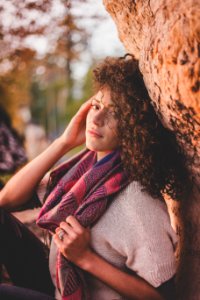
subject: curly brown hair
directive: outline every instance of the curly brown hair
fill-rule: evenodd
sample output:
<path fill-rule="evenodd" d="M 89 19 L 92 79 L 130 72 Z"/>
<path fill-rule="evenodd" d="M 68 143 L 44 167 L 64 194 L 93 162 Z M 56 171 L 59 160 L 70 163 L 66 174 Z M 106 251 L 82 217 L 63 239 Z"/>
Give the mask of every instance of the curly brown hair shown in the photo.
<path fill-rule="evenodd" d="M 94 82 L 96 90 L 106 87 L 110 89 L 112 101 L 116 104 L 118 123 L 118 131 L 120 142 L 121 152 L 121 156 L 124 167 L 128 172 L 131 180 L 139 181 L 145 190 L 154 197 L 163 199 L 163 193 L 169 195 L 172 199 L 179 200 L 183 199 L 189 188 L 189 181 L 184 156 L 175 138 L 174 134 L 164 127 L 155 112 L 143 80 L 143 77 L 139 69 L 138 62 L 131 54 L 120 58 L 108 57 L 102 62 L 97 65 L 93 71 L 94 78 Z"/>

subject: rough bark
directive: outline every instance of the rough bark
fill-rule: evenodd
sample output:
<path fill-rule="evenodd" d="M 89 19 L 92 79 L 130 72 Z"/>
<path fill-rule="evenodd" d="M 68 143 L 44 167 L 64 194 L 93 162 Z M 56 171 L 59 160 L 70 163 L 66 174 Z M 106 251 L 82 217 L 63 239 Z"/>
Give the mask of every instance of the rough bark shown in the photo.
<path fill-rule="evenodd" d="M 194 187 L 193 194 L 183 206 L 185 235 L 181 261 L 178 279 L 178 287 L 181 300 L 200 299 L 200 0 L 186 0 L 182 1 L 176 0 L 140 0 L 136 1 L 130 0 L 103 0 L 104 4 L 117 26 L 120 39 L 129 53 L 134 54 L 139 61 L 139 65 L 155 109 L 164 125 L 174 131 L 178 141 L 184 149 L 188 163 L 188 167 L 194 179 Z"/>

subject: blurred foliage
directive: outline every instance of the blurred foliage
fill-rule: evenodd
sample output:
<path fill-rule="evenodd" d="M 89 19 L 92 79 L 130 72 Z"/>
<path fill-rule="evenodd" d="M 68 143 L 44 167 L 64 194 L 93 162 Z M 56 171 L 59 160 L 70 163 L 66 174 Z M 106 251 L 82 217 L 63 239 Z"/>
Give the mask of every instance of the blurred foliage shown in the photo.
<path fill-rule="evenodd" d="M 74 101 L 68 104 L 67 108 L 67 112 L 66 117 L 67 122 L 71 121 L 70 120 L 77 111 L 81 105 L 82 104 L 88 99 L 91 97 L 92 93 L 92 70 L 90 66 L 86 74 L 83 79 L 83 82 L 82 87 L 83 91 L 81 99 Z"/>
<path fill-rule="evenodd" d="M 78 61 L 80 55 L 84 50 L 87 46 L 87 42 L 89 37 L 89 33 L 84 29 L 79 27 L 76 22 L 76 17 L 72 14 L 71 10 L 71 6 L 68 5 L 68 11 L 66 15 L 62 21 L 59 25 L 63 28 L 64 35 L 58 39 L 57 46 L 55 53 L 56 54 L 65 58 L 66 60 L 66 70 L 67 80 L 66 85 L 68 92 L 68 102 L 72 102 L 73 100 L 73 95 L 74 81 L 72 73 L 72 65 L 77 59 Z"/>
<path fill-rule="evenodd" d="M 84 78 L 79 82 L 74 75 L 74 64 L 80 62 L 82 53 L 89 47 L 89 42 L 93 28 L 80 25 L 80 20 L 84 22 L 84 18 L 90 18 L 98 22 L 102 22 L 102 17 L 97 15 L 92 15 L 88 10 L 88 16 L 81 11 L 89 0 L 84 1 L 80 0 L 69 1 L 63 0 L 42 0 L 38 1 L 28 0 L 10 0 L 0 2 L 0 102 L 10 115 L 14 126 L 22 132 L 28 119 L 22 119 L 22 108 L 25 107 L 32 117 L 31 122 L 34 122 L 44 127 L 49 138 L 53 139 L 62 131 L 83 102 L 91 96 L 92 92 L 92 72 L 90 66 Z M 48 45 L 45 54 L 41 55 L 35 50 L 37 41 L 41 37 L 46 39 Z M 74 11 L 74 7 L 79 7 L 78 13 Z M 57 7 L 60 7 L 59 13 L 56 13 Z M 92 56 L 88 64 L 92 63 Z M 38 39 L 33 39 L 34 35 Z"/>
<path fill-rule="evenodd" d="M 44 34 L 44 26 L 36 22 L 36 20 L 30 18 L 30 13 L 37 10 L 40 15 L 48 13 L 51 7 L 51 0 L 47 0 L 39 1 L 36 3 L 26 0 L 25 1 L 19 0 L 14 0 L 12 1 L 1 1 L 0 6 L 0 96 L 0 102 L 10 115 L 13 121 L 13 125 L 22 131 L 23 127 L 21 116 L 19 115 L 19 111 L 22 106 L 30 105 L 30 96 L 31 78 L 36 62 L 34 60 L 36 53 L 32 48 L 28 48 L 23 41 L 30 35 L 39 35 Z"/>
<path fill-rule="evenodd" d="M 56 136 L 63 130 L 77 111 L 83 102 L 91 97 L 92 93 L 92 72 L 90 67 L 88 71 L 83 79 L 82 87 L 83 91 L 82 95 L 80 99 L 71 98 L 69 102 L 67 102 L 67 92 L 65 78 L 64 74 L 59 77 L 50 84 L 46 85 L 37 80 L 32 83 L 31 93 L 33 98 L 31 109 L 34 122 L 38 124 L 42 124 L 46 130 L 47 134 L 51 139 L 51 134 L 54 134 Z"/>
<path fill-rule="evenodd" d="M 78 25 L 77 16 L 73 15 L 71 8 L 72 6 L 69 1 L 53 0 L 29 1 L 31 0 L 13 0 L 0 3 L 0 98 L 0 102 L 6 109 L 11 116 L 15 127 L 22 131 L 23 123 L 20 114 L 20 108 L 24 106 L 31 108 L 34 121 L 44 126 L 48 134 L 56 135 L 64 125 L 74 113 L 77 109 L 81 101 L 75 101 L 74 92 L 74 81 L 72 69 L 73 63 L 79 60 L 80 53 L 87 47 L 87 42 L 89 37 L 89 33 Z M 43 58 L 37 58 L 37 53 L 31 47 L 27 49 L 26 39 L 35 35 L 36 36 L 47 36 L 52 46 Z M 60 17 L 55 17 L 53 11 L 56 3 L 61 3 L 63 12 Z M 8 22 L 4 22 L 7 15 Z M 44 23 L 45 18 L 49 20 Z"/>
<path fill-rule="evenodd" d="M 16 50 L 11 56 L 6 58 L 12 60 L 12 69 L 5 75 L 0 72 L 0 103 L 6 110 L 13 120 L 13 125 L 22 131 L 22 122 L 20 116 L 18 115 L 19 107 L 30 104 L 30 92 L 29 94 L 31 84 L 30 79 L 32 70 L 34 65 L 33 60 L 35 53 L 33 50 L 26 48 L 20 50 Z M 14 56 L 14 59 L 11 58 Z"/>
<path fill-rule="evenodd" d="M 92 75 L 92 68 L 93 62 L 90 67 L 89 67 L 87 72 L 84 78 L 83 83 L 83 99 L 85 100 L 90 98 L 93 92 L 93 88 Z"/>

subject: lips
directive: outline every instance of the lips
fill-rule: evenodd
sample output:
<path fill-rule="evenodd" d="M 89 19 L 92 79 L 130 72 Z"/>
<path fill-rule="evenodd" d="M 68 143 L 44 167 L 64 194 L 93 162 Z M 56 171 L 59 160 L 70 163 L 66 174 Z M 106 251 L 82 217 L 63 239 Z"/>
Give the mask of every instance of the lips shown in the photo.
<path fill-rule="evenodd" d="M 100 133 L 95 130 L 91 129 L 93 130 L 88 130 L 88 133 L 93 136 L 100 138 L 104 137 L 100 134 Z"/>

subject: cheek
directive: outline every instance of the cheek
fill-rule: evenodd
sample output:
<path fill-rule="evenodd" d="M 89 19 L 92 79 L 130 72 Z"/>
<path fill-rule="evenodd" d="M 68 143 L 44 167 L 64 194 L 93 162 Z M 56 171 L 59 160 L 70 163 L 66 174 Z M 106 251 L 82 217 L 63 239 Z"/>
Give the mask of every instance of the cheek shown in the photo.
<path fill-rule="evenodd" d="M 117 127 L 115 126 L 111 127 L 108 128 L 107 138 L 111 143 L 112 144 L 118 144 L 118 139 L 119 141 Z"/>
<path fill-rule="evenodd" d="M 113 137 L 113 145 L 118 146 L 119 144 L 119 138 L 116 132 L 115 133 Z"/>
<path fill-rule="evenodd" d="M 116 122 L 112 122 L 114 123 L 109 123 L 107 124 L 110 134 L 111 137 L 112 135 L 114 139 L 115 138 L 118 136 L 118 123 Z"/>

